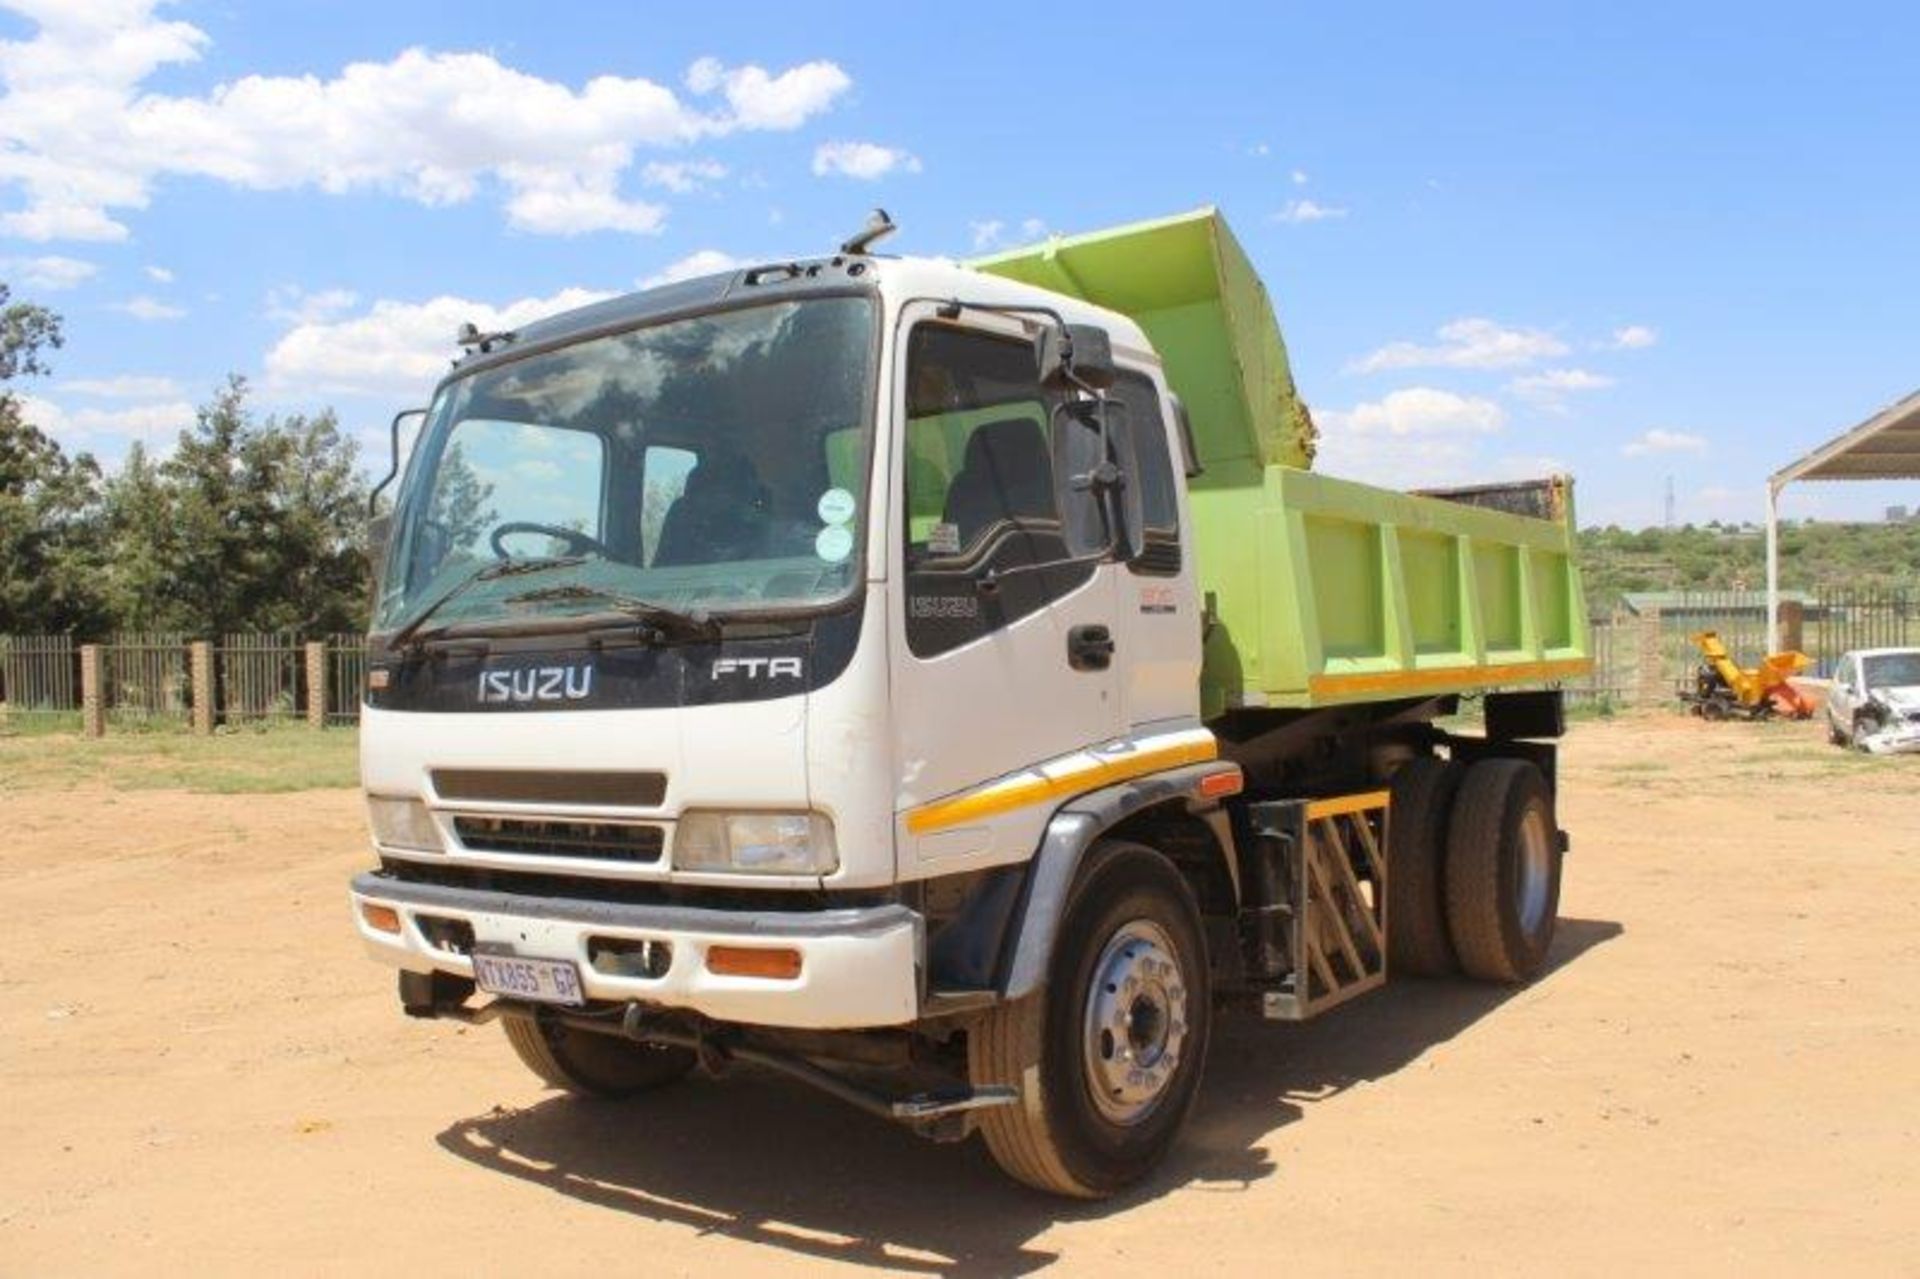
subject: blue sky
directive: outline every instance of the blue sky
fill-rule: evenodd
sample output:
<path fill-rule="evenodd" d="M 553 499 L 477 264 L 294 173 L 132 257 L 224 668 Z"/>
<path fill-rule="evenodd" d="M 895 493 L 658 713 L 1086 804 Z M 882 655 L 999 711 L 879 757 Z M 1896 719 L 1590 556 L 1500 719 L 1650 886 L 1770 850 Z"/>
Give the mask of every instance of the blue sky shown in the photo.
<path fill-rule="evenodd" d="M 1218 203 L 1277 298 L 1301 387 L 1324 428 L 1327 468 L 1402 486 L 1573 470 L 1584 522 L 1657 523 L 1670 475 L 1681 519 L 1757 519 L 1765 474 L 1919 385 L 1920 9 L 1893 5 L 1124 5 L 1062 10 L 1017 6 L 375 4 L 0 0 L 0 278 L 68 317 L 57 375 L 31 387 L 34 414 L 68 444 L 117 459 L 133 437 L 163 445 L 229 369 L 252 377 L 270 408 L 334 406 L 371 441 L 389 413 L 426 393 L 460 319 L 512 321 L 708 263 L 826 251 L 880 203 L 904 226 L 889 249 L 951 255 Z M 1887 503 L 1920 504 L 1920 485 L 1808 486 L 1790 492 L 1788 514 L 1875 518 Z"/>

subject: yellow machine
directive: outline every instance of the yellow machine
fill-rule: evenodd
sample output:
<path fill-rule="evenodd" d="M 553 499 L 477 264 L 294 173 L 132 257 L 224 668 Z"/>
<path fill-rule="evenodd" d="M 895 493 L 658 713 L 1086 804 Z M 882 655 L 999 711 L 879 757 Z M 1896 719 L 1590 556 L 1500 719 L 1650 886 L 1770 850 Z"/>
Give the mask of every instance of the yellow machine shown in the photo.
<path fill-rule="evenodd" d="M 1680 694 L 1697 715 L 1710 719 L 1742 718 L 1759 719 L 1781 714 L 1793 719 L 1808 719 L 1814 710 L 1811 702 L 1791 684 L 1790 678 L 1812 664 L 1812 658 L 1797 650 L 1767 655 L 1757 668 L 1740 668 L 1715 631 L 1701 631 L 1691 637 L 1705 659 L 1696 673 L 1693 688 Z"/>

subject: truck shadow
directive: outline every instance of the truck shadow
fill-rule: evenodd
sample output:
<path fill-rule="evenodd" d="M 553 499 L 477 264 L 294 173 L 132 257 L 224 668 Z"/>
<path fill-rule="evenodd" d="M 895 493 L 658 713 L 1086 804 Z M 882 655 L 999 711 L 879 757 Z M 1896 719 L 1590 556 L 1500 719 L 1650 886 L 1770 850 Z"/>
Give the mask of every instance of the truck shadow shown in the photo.
<path fill-rule="evenodd" d="M 782 1077 L 743 1068 L 721 1081 L 694 1080 L 645 1099 L 613 1104 L 555 1097 L 524 1109 L 504 1109 L 454 1122 L 436 1137 L 443 1149 L 460 1158 L 589 1204 L 815 1258 L 932 1274 L 999 1275 L 1031 1273 L 1059 1258 L 1032 1241 L 1058 1222 L 1099 1218 L 1188 1185 L 1237 1194 L 1276 1171 L 1262 1141 L 1328 1095 L 1390 1074 L 1472 1026 L 1517 992 L 1462 982 L 1406 981 L 1394 984 L 1310 1025 L 1271 1024 L 1237 1011 L 1219 1017 L 1202 1097 L 1184 1140 L 1157 1175 L 1125 1196 L 1093 1205 L 1057 1200 L 1018 1187 L 1000 1176 L 979 1141 L 942 1147 L 857 1113 Z M 1615 922 L 1561 919 L 1546 983 L 1555 971 L 1623 932 Z"/>

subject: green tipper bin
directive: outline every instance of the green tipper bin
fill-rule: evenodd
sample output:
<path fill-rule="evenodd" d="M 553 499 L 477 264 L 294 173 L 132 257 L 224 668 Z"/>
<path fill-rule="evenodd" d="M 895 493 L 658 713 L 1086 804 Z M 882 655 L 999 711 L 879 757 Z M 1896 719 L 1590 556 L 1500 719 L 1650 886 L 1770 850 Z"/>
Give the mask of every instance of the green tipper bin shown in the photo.
<path fill-rule="evenodd" d="M 1588 670 L 1588 627 L 1573 549 L 1572 488 L 1569 479 L 1435 495 L 1401 494 L 1310 472 L 1317 432 L 1294 384 L 1268 292 L 1218 212 L 1210 209 L 981 258 L 974 267 L 1125 313 L 1141 325 L 1164 362 L 1167 381 L 1188 409 L 1203 474 L 1189 485 L 1199 579 L 1208 612 L 1201 702 L 1208 718 L 1235 707 L 1302 708 L 1554 683 Z"/>

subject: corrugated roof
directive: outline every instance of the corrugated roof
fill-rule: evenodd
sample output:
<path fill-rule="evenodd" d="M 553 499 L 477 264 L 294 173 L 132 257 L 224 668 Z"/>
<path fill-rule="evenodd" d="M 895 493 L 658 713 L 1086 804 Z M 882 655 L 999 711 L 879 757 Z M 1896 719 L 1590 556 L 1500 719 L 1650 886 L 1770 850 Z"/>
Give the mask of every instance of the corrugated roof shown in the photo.
<path fill-rule="evenodd" d="M 1920 478 L 1920 391 L 1916 391 L 1849 431 L 1774 474 L 1770 479 L 1775 489 L 1796 480 L 1875 480 Z"/>
<path fill-rule="evenodd" d="M 1656 609 L 1664 613 L 1686 613 L 1765 612 L 1768 598 L 1763 590 L 1699 592 L 1679 591 L 1627 592 L 1620 596 L 1624 605 L 1632 613 L 1641 614 Z M 1784 591 L 1780 596 L 1781 600 L 1795 602 L 1807 607 L 1815 603 L 1814 597 L 1808 592 Z"/>

